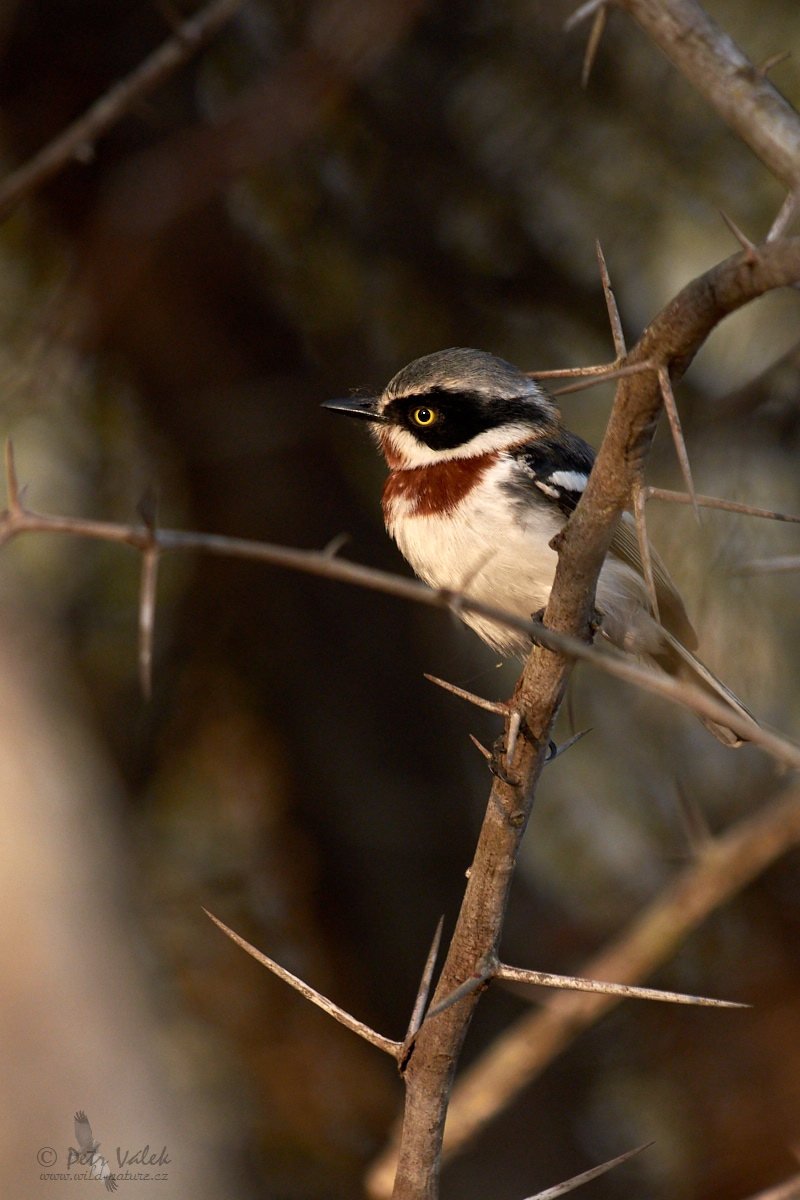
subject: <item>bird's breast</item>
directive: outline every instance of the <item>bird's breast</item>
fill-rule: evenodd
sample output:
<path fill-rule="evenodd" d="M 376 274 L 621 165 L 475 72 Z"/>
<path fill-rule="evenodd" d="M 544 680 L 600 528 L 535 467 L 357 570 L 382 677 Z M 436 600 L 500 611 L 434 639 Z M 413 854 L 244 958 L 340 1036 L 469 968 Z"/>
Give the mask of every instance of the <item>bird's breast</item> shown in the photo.
<path fill-rule="evenodd" d="M 499 459 L 499 452 L 493 451 L 481 455 L 449 459 L 442 462 L 424 466 L 392 470 L 385 483 L 382 502 L 387 525 L 405 517 L 443 516 L 453 513 L 465 499 L 481 482 Z"/>
<path fill-rule="evenodd" d="M 453 460 L 435 469 L 451 468 L 445 476 L 416 480 L 395 477 L 416 475 L 418 471 L 392 472 L 384 494 L 384 510 L 388 530 L 417 574 L 431 586 L 463 591 L 476 599 L 526 616 L 546 602 L 558 559 L 547 543 L 563 523 L 563 516 L 550 504 L 542 503 L 533 495 L 530 505 L 513 504 L 506 486 L 517 467 L 507 455 L 486 455 L 488 462 L 477 467 L 476 460 Z M 451 470 L 457 464 L 471 463 L 470 471 Z"/>

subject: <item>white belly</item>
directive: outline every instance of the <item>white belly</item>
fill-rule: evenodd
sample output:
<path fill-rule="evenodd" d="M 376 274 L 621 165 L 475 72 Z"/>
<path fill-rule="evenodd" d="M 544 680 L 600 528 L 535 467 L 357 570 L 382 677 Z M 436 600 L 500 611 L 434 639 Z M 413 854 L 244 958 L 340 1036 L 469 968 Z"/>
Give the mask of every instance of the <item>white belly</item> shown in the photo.
<path fill-rule="evenodd" d="M 497 486 L 509 466 L 501 461 L 451 514 L 439 516 L 410 516 L 403 501 L 394 506 L 386 525 L 416 574 L 433 587 L 453 590 L 526 619 L 548 602 L 558 557 L 547 544 L 564 523 L 559 514 L 542 505 L 522 513 Z M 482 618 L 465 614 L 465 621 L 495 648 L 506 651 L 524 649 L 525 638 Z"/>
<path fill-rule="evenodd" d="M 555 574 L 558 556 L 548 544 L 566 521 L 560 513 L 547 504 L 524 506 L 512 504 L 507 492 L 499 487 L 511 466 L 502 459 L 450 514 L 415 516 L 401 498 L 387 515 L 387 528 L 417 575 L 432 587 L 451 590 L 526 619 L 547 605 Z M 643 620 L 648 627 L 653 624 L 646 610 L 646 593 L 642 579 L 629 567 L 613 557 L 605 563 L 597 588 L 598 607 L 604 615 L 604 628 L 615 643 L 622 646 L 627 634 Z M 492 647 L 504 653 L 526 653 L 531 645 L 526 637 L 479 616 L 464 613 L 464 620 Z"/>

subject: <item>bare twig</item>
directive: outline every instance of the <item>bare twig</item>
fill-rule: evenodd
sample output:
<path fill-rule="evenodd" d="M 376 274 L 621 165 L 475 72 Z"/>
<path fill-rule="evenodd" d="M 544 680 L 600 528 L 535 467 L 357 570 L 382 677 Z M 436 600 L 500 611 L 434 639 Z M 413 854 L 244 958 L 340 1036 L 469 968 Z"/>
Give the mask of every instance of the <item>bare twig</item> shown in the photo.
<path fill-rule="evenodd" d="M 656 365 L 649 361 L 629 363 L 609 371 L 604 374 L 593 374 L 593 376 L 582 381 L 553 391 L 551 395 L 558 396 L 579 392 L 606 382 L 642 374 L 657 369 Z"/>
<path fill-rule="evenodd" d="M 617 361 L 612 363 L 583 367 L 522 372 L 528 377 L 537 380 L 555 378 L 563 378 L 607 375 L 618 367 Z"/>
<path fill-rule="evenodd" d="M 96 142 L 143 98 L 186 62 L 225 25 L 241 7 L 243 0 L 215 0 L 180 26 L 175 35 L 167 40 L 129 75 L 115 85 L 77 120 L 21 167 L 7 176 L 0 186 L 0 221 L 8 217 L 21 201 L 41 187 L 58 173 L 73 159 L 87 162 Z"/>
<path fill-rule="evenodd" d="M 800 570 L 800 555 L 780 556 L 771 558 L 750 560 L 738 565 L 732 570 L 732 574 L 739 576 L 745 576 L 790 573 Z"/>
<path fill-rule="evenodd" d="M 596 240 L 596 250 L 603 288 L 612 334 L 615 351 L 618 362 L 624 358 L 627 352 L 624 334 L 618 308 L 612 287 L 606 262 L 600 241 Z"/>
<path fill-rule="evenodd" d="M 125 543 L 143 551 L 155 544 L 161 552 L 183 550 L 250 559 L 364 587 L 440 609 L 471 611 L 524 633 L 547 648 L 572 659 L 590 662 L 606 673 L 665 698 L 729 728 L 787 766 L 800 769 L 800 749 L 783 738 L 746 719 L 691 684 L 640 665 L 627 656 L 608 649 L 601 650 L 539 623 L 530 622 L 467 597 L 442 590 L 432 590 L 421 582 L 328 556 L 324 552 L 299 550 L 243 539 L 158 528 L 154 533 L 146 528 L 39 514 L 22 509 L 15 514 L 8 510 L 0 516 L 0 546 L 21 533 L 58 532 Z M 492 756 L 481 746 L 482 753 Z"/>
<path fill-rule="evenodd" d="M 507 716 L 509 712 L 509 706 L 504 703 L 487 700 L 448 682 L 424 672 L 424 678 L 454 695 L 484 710 L 503 716 Z"/>
<path fill-rule="evenodd" d="M 584 967 L 582 975 L 628 983 L 640 981 L 672 956 L 691 931 L 792 846 L 800 841 L 800 789 L 794 788 L 769 803 L 761 812 L 738 823 L 702 849 L 697 858 L 604 950 Z M 595 1022 L 620 1001 L 612 997 L 564 992 L 545 999 L 541 1008 L 515 1022 L 463 1075 L 453 1091 L 443 1147 L 445 1158 L 457 1153 L 585 1028 Z M 375 1197 L 388 1194 L 376 1189 Z"/>
<path fill-rule="evenodd" d="M 588 85 L 592 69 L 607 21 L 608 9 L 606 4 L 602 4 L 595 12 L 582 67 L 581 86 L 585 89 Z"/>
<path fill-rule="evenodd" d="M 384 1037 L 353 1017 L 337 1005 L 263 954 L 228 927 L 208 910 L 203 909 L 207 916 L 234 942 L 259 962 L 313 1003 L 353 1032 L 398 1060 L 403 1050 L 403 1044 Z"/>
<path fill-rule="evenodd" d="M 772 510 L 767 510 L 740 503 L 703 495 L 696 495 L 694 499 L 698 506 L 704 507 L 761 518 L 791 523 L 800 523 L 800 516 L 783 514 Z M 646 493 L 648 498 L 674 503 L 687 504 L 692 504 L 692 497 L 687 493 L 682 493 L 655 487 L 646 487 Z"/>
<path fill-rule="evenodd" d="M 560 1184 L 540 1192 L 527 1199 L 529 1200 L 555 1200 L 576 1188 L 601 1176 L 615 1167 L 631 1159 L 654 1144 L 650 1142 L 609 1160 L 605 1163 L 590 1169 Z"/>
<path fill-rule="evenodd" d="M 649 542 L 647 534 L 645 510 L 646 498 L 646 490 L 640 479 L 634 486 L 633 497 L 633 503 L 641 561 L 651 607 L 654 618 L 660 625 L 660 617 Z"/>
<path fill-rule="evenodd" d="M 700 518 L 690 465 L 680 422 L 678 411 L 673 392 L 668 369 L 664 365 L 658 369 L 658 379 L 676 450 L 686 485 L 696 517 L 699 523 Z"/>
<path fill-rule="evenodd" d="M 443 915 L 438 923 L 428 955 L 413 1009 L 403 1046 L 407 1049 L 421 1026 L 427 1003 L 436 962 L 439 951 L 444 921 Z"/>
<path fill-rule="evenodd" d="M 643 999 L 687 1005 L 728 1008 L 746 1008 L 750 1005 L 662 990 L 639 987 L 627 984 L 607 982 L 512 967 L 499 963 L 494 973 L 495 978 L 520 983 L 572 991 L 591 992 L 621 997 Z"/>

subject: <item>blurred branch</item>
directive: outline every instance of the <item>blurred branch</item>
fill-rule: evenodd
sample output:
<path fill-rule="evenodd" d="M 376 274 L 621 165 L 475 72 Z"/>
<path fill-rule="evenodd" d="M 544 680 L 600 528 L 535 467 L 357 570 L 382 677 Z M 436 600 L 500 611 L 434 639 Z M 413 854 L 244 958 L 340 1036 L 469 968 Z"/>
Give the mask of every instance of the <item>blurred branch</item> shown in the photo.
<path fill-rule="evenodd" d="M 738 576 L 748 576 L 791 573 L 800 571 L 800 555 L 792 555 L 790 556 L 779 556 L 771 558 L 750 560 L 737 565 L 731 572 Z"/>
<path fill-rule="evenodd" d="M 769 803 L 759 814 L 747 818 L 700 849 L 696 861 L 678 876 L 631 924 L 621 935 L 583 968 L 583 974 L 629 984 L 642 980 L 671 958 L 688 936 L 712 911 L 728 901 L 800 839 L 800 789 L 794 789 Z M 515 1096 L 584 1030 L 621 1002 L 617 997 L 571 993 L 548 997 L 537 1010 L 515 1022 L 466 1070 L 453 1089 L 444 1137 L 443 1156 L 445 1160 L 463 1151 L 486 1124 L 511 1103 Z M 384 1152 L 372 1167 L 369 1178 L 370 1195 L 379 1200 L 390 1195 L 397 1153 L 395 1146 Z"/>
<path fill-rule="evenodd" d="M 749 1200 L 798 1200 L 800 1197 L 800 1174 L 796 1174 L 790 1178 L 749 1198 Z"/>
<path fill-rule="evenodd" d="M 726 122 L 753 151 L 766 167 L 794 193 L 800 190 L 800 115 L 695 0 L 615 0 L 616 4 L 630 14 L 682 73 L 713 106 Z"/>
<path fill-rule="evenodd" d="M 185 63 L 224 26 L 241 7 L 244 0 L 213 0 L 206 7 L 178 27 L 174 35 L 168 39 L 130 74 L 111 88 L 78 119 L 21 167 L 10 174 L 0 184 L 0 221 L 6 219 L 23 200 L 50 180 L 72 161 L 89 162 L 93 156 L 96 142 L 137 104 Z"/>

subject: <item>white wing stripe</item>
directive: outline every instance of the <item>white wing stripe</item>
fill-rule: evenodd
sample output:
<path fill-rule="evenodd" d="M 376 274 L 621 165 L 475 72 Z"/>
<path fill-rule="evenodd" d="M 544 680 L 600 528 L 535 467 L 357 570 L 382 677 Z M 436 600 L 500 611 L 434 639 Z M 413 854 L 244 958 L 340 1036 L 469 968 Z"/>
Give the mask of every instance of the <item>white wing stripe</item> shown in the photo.
<path fill-rule="evenodd" d="M 549 482 L 557 487 L 570 491 L 582 492 L 586 485 L 588 478 L 586 474 L 574 471 L 564 470 L 560 470 L 552 473 L 549 477 Z"/>

